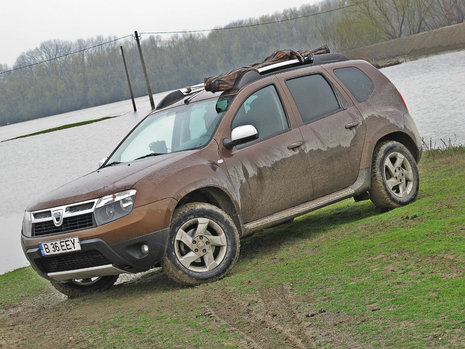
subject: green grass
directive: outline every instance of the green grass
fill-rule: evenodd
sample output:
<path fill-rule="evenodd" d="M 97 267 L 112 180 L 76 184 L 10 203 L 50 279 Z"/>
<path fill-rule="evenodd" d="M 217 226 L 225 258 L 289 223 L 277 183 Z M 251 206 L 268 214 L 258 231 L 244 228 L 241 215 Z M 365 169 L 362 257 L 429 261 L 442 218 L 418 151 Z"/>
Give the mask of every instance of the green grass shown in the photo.
<path fill-rule="evenodd" d="M 52 306 L 35 326 L 23 324 L 21 331 L 50 331 L 49 326 L 59 315 L 64 324 L 56 332 L 65 332 L 58 344 L 68 343 L 70 347 L 100 347 L 185 348 L 247 347 L 238 328 L 265 346 L 278 347 L 279 343 L 268 333 L 265 325 L 253 321 L 253 310 L 259 311 L 258 295 L 263 294 L 271 314 L 283 312 L 290 307 L 295 308 L 301 328 L 309 328 L 314 346 L 323 348 L 362 347 L 416 348 L 435 347 L 465 348 L 465 176 L 465 147 L 446 152 L 424 154 L 420 167 L 421 182 L 418 200 L 407 206 L 380 214 L 369 201 L 356 203 L 347 200 L 298 218 L 295 222 L 268 229 L 243 240 L 240 259 L 230 276 L 217 282 L 192 288 L 179 287 L 160 274 L 151 275 L 138 282 L 117 286 L 106 292 Z M 0 276 L 0 302 L 13 305 L 51 293 L 45 282 L 27 268 Z M 282 301 L 282 308 L 272 306 L 284 284 L 288 286 L 294 296 L 291 306 Z M 220 322 L 208 314 L 207 306 L 219 310 L 231 307 L 231 312 L 220 313 L 226 322 Z M 27 345 L 41 347 L 39 337 L 30 336 Z M 290 319 L 280 322 L 282 326 L 293 326 Z M 234 318 L 235 312 L 245 315 Z"/>
<path fill-rule="evenodd" d="M 112 116 L 107 116 L 109 117 L 105 117 L 97 119 L 80 122 L 70 124 L 66 124 L 58 127 L 48 129 L 40 131 L 25 135 L 20 136 L 2 141 L 3 142 L 9 141 L 17 139 L 29 137 L 37 135 L 44 134 L 61 130 L 69 128 L 81 126 L 90 124 L 113 118 Z"/>
<path fill-rule="evenodd" d="M 26 300 L 30 300 L 37 296 L 41 295 L 49 289 L 49 282 L 38 276 L 32 268 L 28 267 L 27 268 L 23 268 L 1 275 L 0 276 L 0 304 L 2 308 L 10 307 L 18 304 Z"/>

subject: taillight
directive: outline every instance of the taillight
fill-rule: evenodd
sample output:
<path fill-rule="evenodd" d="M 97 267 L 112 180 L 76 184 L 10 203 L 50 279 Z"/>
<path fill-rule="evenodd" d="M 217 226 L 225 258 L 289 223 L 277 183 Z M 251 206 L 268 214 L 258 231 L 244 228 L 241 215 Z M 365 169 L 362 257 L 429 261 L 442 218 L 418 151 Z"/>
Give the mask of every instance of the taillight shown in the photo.
<path fill-rule="evenodd" d="M 407 112 L 409 112 L 408 108 L 404 99 L 401 93 L 398 91 L 399 95 L 401 98 L 404 105 L 407 110 Z"/>

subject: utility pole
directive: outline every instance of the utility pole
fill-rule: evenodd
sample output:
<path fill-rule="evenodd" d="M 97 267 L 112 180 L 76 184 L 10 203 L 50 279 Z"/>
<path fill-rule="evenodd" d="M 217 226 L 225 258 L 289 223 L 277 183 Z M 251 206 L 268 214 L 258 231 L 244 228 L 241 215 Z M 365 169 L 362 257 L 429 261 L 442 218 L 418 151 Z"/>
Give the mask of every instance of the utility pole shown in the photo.
<path fill-rule="evenodd" d="M 138 111 L 137 110 L 134 98 L 134 96 L 132 88 L 128 71 L 125 57 L 123 48 L 124 47 L 120 46 L 123 62 L 127 79 L 129 87 L 130 95 L 132 100 L 133 108 L 134 112 Z"/>
<path fill-rule="evenodd" d="M 148 93 L 149 98 L 152 110 L 154 110 L 155 106 L 151 89 L 144 60 L 142 51 L 140 43 L 140 39 L 139 35 L 137 31 L 134 32 L 140 56 L 142 66 L 145 77 Z"/>

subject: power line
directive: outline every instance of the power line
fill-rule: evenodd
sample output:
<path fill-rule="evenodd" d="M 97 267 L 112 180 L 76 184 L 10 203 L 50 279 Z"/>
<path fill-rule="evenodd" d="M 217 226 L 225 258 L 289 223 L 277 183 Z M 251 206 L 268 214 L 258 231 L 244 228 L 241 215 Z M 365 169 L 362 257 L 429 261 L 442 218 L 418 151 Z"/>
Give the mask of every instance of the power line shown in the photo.
<path fill-rule="evenodd" d="M 304 18 L 308 18 L 320 15 L 328 14 L 334 12 L 343 10 L 357 6 L 368 2 L 372 0 L 361 0 L 361 1 L 341 7 L 339 7 L 327 10 L 294 17 L 280 19 L 267 22 L 261 22 L 230 27 L 225 27 L 209 29 L 188 30 L 178 31 L 166 31 L 142 32 L 139 34 L 150 35 L 183 34 L 208 32 L 219 31 L 225 31 L 239 29 L 256 27 L 264 25 L 269 25 L 298 20 Z M 41 64 L 46 63 L 80 53 L 99 47 L 134 36 L 131 34 L 119 38 L 88 47 L 62 55 L 37 62 L 3 71 L 0 72 L 0 75 L 32 67 Z"/>
<path fill-rule="evenodd" d="M 33 63 L 27 65 L 14 68 L 5 71 L 1 71 L 0 74 L 4 74 L 32 67 L 41 64 L 46 63 L 63 58 L 76 54 L 100 47 L 108 44 L 122 40 L 132 36 L 134 35 L 128 35 L 108 41 L 91 46 L 75 51 L 64 54 L 60 56 L 54 57 L 37 62 Z"/>
<path fill-rule="evenodd" d="M 202 33 L 204 32 L 221 31 L 226 31 L 230 30 L 248 28 L 266 25 L 281 23 L 289 21 L 294 21 L 299 19 L 313 17 L 318 15 L 322 15 L 346 9 L 360 5 L 368 2 L 372 0 L 359 1 L 359 2 L 336 8 L 327 10 L 294 17 L 289 18 L 285 18 L 267 22 L 248 24 L 230 27 L 225 27 L 209 29 L 190 30 L 178 31 L 167 31 L 145 32 L 141 32 L 140 34 L 154 35 L 177 34 Z"/>

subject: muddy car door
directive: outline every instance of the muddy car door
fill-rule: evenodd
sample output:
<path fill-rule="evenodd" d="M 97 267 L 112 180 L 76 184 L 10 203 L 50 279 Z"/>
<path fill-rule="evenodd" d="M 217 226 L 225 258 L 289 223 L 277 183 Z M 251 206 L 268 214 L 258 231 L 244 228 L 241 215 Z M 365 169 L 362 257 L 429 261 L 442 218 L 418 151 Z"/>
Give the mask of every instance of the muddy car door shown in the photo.
<path fill-rule="evenodd" d="M 334 83 L 320 71 L 304 75 L 297 76 L 287 75 L 280 80 L 289 90 L 292 100 L 295 104 L 295 111 L 299 114 L 303 124 L 300 128 L 305 142 L 304 149 L 308 157 L 313 185 L 313 198 L 317 198 L 337 191 L 346 188 L 355 182 L 358 176 L 365 135 L 365 125 L 359 112 L 349 99 L 342 94 Z"/>
<path fill-rule="evenodd" d="M 258 138 L 230 149 L 222 147 L 221 151 L 228 170 L 232 184 L 239 197 L 244 223 L 250 222 L 306 201 L 311 197 L 312 189 L 311 181 L 307 177 L 309 166 L 302 148 L 303 140 L 299 129 L 291 127 L 294 121 L 289 119 L 275 84 L 269 81 L 276 82 L 276 78 L 263 80 L 257 87 L 244 89 L 235 100 L 236 105 L 231 118 L 223 121 L 231 124 L 225 127 L 224 137 L 230 137 L 232 130 L 240 126 L 251 125 L 255 127 L 258 132 Z"/>

